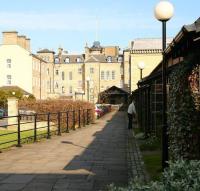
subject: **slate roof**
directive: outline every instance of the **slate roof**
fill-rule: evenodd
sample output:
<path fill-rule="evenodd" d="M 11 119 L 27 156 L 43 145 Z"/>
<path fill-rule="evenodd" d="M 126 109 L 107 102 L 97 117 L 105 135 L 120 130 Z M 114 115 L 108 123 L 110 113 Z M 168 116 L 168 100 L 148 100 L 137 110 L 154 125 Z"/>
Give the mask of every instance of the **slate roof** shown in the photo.
<path fill-rule="evenodd" d="M 79 63 L 81 63 L 85 62 L 84 61 L 84 56 L 81 54 L 74 55 L 68 54 L 64 54 L 63 56 L 62 54 L 61 63 L 62 64 L 69 64 L 64 61 L 66 60 L 64 59 L 69 58 L 69 63 L 77 63 L 79 62 L 77 62 L 77 58 L 80 58 L 80 62 Z M 57 55 L 56 55 L 55 58 L 59 56 Z"/>
<path fill-rule="evenodd" d="M 106 93 L 107 94 L 113 95 L 120 94 L 124 94 L 128 95 L 129 93 L 126 91 L 116 86 L 113 86 L 109 88 L 102 92 L 100 93 L 102 94 Z"/>
<path fill-rule="evenodd" d="M 101 55 L 92 55 L 86 60 L 84 61 L 87 62 L 98 62 L 107 63 L 108 62 L 107 59 L 109 56 Z M 117 62 L 118 62 L 118 57 L 110 56 L 112 60 L 112 62 L 110 63 Z"/>
<path fill-rule="evenodd" d="M 157 50 L 155 49 L 159 50 L 157 49 L 161 50 L 162 48 L 162 39 L 160 38 L 147 38 L 145 39 L 136 39 L 133 41 L 132 42 L 132 47 L 130 47 L 134 50 Z M 172 38 L 167 38 L 167 44 L 169 44 L 172 40 Z"/>
<path fill-rule="evenodd" d="M 48 49 L 43 49 L 39 51 L 36 52 L 39 53 L 51 53 L 55 54 L 55 52 Z"/>
<path fill-rule="evenodd" d="M 192 24 L 188 25 L 184 25 L 183 28 L 188 32 L 193 32 L 193 31 L 197 33 L 200 32 L 200 17 Z"/>

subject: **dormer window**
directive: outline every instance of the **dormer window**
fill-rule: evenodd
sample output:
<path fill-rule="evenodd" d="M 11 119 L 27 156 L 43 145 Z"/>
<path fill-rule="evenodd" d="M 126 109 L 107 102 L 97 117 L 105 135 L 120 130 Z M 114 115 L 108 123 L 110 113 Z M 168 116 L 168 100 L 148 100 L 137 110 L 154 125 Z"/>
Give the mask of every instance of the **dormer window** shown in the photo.
<path fill-rule="evenodd" d="M 79 56 L 77 59 L 76 57 L 76 62 L 79 63 L 81 62 L 81 58 Z"/>
<path fill-rule="evenodd" d="M 70 58 L 68 57 L 65 58 L 65 63 L 70 63 Z"/>
<path fill-rule="evenodd" d="M 59 64 L 59 58 L 55 58 L 55 64 Z"/>
<path fill-rule="evenodd" d="M 107 62 L 111 63 L 112 61 L 112 57 L 110 56 L 107 57 Z"/>

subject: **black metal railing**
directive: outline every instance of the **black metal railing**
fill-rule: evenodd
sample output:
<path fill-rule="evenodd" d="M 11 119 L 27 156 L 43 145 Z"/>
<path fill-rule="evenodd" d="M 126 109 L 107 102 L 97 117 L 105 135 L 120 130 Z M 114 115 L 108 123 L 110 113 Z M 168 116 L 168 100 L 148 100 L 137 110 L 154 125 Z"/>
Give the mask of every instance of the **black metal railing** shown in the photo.
<path fill-rule="evenodd" d="M 68 133 L 71 130 L 75 130 L 78 128 L 85 127 L 85 125 L 89 125 L 93 119 L 92 115 L 93 109 L 83 109 L 81 110 L 74 110 L 62 112 L 50 113 L 42 113 L 24 114 L 20 114 L 16 116 L 7 116 L 0 119 L 0 150 L 13 146 L 21 147 L 23 143 L 32 142 L 36 142 L 41 139 L 44 138 L 50 139 L 52 135 L 56 135 L 60 136 L 64 133 Z"/>

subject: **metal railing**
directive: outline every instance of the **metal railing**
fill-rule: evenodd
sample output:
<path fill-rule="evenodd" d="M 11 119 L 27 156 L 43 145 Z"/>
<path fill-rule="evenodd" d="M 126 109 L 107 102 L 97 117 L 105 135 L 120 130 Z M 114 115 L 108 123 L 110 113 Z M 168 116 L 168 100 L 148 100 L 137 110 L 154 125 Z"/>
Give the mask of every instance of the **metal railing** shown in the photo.
<path fill-rule="evenodd" d="M 83 109 L 81 110 L 74 110 L 62 112 L 48 113 L 44 113 L 24 114 L 20 114 L 16 116 L 7 116 L 0 119 L 0 150 L 13 146 L 21 147 L 23 143 L 31 142 L 35 142 L 43 138 L 50 139 L 52 135 L 56 135 L 61 136 L 62 133 L 67 133 L 71 130 L 75 130 L 90 124 L 93 119 L 92 115 L 93 109 Z"/>

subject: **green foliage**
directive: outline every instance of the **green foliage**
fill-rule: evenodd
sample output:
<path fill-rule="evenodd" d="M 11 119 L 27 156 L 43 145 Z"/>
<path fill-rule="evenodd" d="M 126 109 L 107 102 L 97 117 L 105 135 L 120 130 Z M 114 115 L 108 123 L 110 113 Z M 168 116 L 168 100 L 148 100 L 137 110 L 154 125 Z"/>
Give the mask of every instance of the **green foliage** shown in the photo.
<path fill-rule="evenodd" d="M 142 181 L 138 180 L 137 179 L 131 182 L 130 183 L 127 188 L 121 188 L 117 187 L 113 184 L 108 187 L 108 191 L 199 191 L 200 189 L 200 161 L 193 160 L 189 161 L 179 160 L 174 163 L 170 162 L 169 164 L 169 168 L 165 170 L 160 181 L 151 182 L 145 185 Z"/>
<path fill-rule="evenodd" d="M 161 143 L 158 137 L 154 136 L 150 137 L 144 140 L 142 144 L 140 144 L 140 150 L 143 151 L 151 151 L 161 149 Z"/>
<path fill-rule="evenodd" d="M 15 89 L 8 89 L 10 90 L 2 89 L 4 90 L 0 90 L 0 107 L 5 107 L 7 102 L 7 100 L 9 97 L 13 97 L 13 96 L 19 99 L 22 99 L 23 95 L 23 92 L 21 90 Z M 15 95 L 13 95 L 13 92 L 15 92 Z"/>
<path fill-rule="evenodd" d="M 195 105 L 188 79 L 190 74 L 191 74 L 192 70 L 195 66 L 193 59 L 193 56 L 186 61 L 182 62 L 178 67 L 174 69 L 169 78 L 170 85 L 169 98 L 169 107 L 168 122 L 170 127 L 169 130 L 170 152 L 172 159 L 176 160 L 182 157 L 188 159 L 195 159 L 199 157 L 198 144 L 198 137 L 196 137 L 200 130 L 198 121 L 199 117 Z"/>

